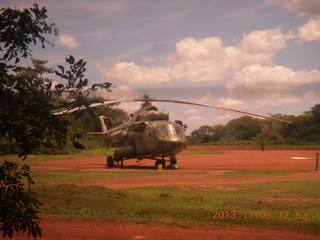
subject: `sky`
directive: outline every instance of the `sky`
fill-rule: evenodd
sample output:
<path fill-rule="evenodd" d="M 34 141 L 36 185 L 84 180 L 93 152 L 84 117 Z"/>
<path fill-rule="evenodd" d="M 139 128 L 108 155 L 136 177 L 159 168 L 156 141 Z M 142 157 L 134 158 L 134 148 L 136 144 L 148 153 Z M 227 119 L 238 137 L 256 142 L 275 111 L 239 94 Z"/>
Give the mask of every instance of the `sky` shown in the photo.
<path fill-rule="evenodd" d="M 308 110 L 320 101 L 320 0 L 135 0 L 42 0 L 37 1 L 21 0 L 0 0 L 0 7 L 9 7 L 26 8 L 37 2 L 40 7 L 45 6 L 48 10 L 48 22 L 54 22 L 61 33 L 57 36 L 46 36 L 55 46 L 47 46 L 44 50 L 39 46 L 33 48 L 33 58 L 48 60 L 48 67 L 55 67 L 59 65 L 66 65 L 65 58 L 71 54 L 77 59 L 83 59 L 88 62 L 86 76 L 91 83 L 112 82 L 112 94 L 100 90 L 95 94 L 112 99 L 130 99 L 140 97 L 144 94 L 148 94 L 153 98 L 161 98 L 188 101 L 225 107 L 265 115 L 280 114 L 298 115 Z M 240 115 L 222 111 L 196 107 L 163 103 L 157 103 L 158 108 L 168 111 L 172 120 L 180 119 L 188 125 L 188 133 L 202 125 L 224 124 Z M 119 106 L 130 113 L 139 108 L 139 104 L 124 103 Z M 52 75 L 55 81 L 63 81 Z"/>

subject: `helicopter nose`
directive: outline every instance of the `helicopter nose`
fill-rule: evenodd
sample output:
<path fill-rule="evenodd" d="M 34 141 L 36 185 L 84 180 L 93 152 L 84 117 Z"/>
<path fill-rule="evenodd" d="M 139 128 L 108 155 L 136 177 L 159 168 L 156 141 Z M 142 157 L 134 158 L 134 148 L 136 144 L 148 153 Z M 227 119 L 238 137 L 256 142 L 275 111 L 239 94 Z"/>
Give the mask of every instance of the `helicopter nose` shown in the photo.
<path fill-rule="evenodd" d="M 169 151 L 179 150 L 184 148 L 186 142 L 181 139 L 177 138 L 171 138 L 169 139 L 159 139 L 158 144 L 159 142 L 159 147 L 163 149 L 167 149 Z"/>

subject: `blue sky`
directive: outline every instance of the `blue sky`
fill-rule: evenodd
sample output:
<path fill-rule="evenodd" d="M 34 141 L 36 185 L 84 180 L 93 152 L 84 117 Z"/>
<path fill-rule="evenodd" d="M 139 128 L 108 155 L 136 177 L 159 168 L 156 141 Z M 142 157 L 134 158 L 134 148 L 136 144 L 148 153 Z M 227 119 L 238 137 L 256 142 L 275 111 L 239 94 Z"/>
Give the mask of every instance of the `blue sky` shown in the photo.
<path fill-rule="evenodd" d="M 91 83 L 111 82 L 114 86 L 113 93 L 108 95 L 102 91 L 97 94 L 114 99 L 130 99 L 147 93 L 156 98 L 170 98 L 228 107 L 265 115 L 278 113 L 298 115 L 320 102 L 320 1 L 316 0 L 141 0 L 63 0 L 45 0 L 36 2 L 41 6 L 47 6 L 49 21 L 56 23 L 60 31 L 59 37 L 49 36 L 55 47 L 48 46 L 45 50 L 34 48 L 33 57 L 48 60 L 50 68 L 64 63 L 64 57 L 70 54 L 78 59 L 83 58 L 88 62 L 87 76 Z M 195 107 L 167 104 L 158 104 L 159 108 L 170 111 L 172 120 L 180 119 L 189 125 L 189 132 L 202 125 L 223 124 L 239 115 L 213 110 Z M 31 6 L 35 1 L 23 0 L 0 0 L 0 7 L 14 6 L 22 8 Z M 130 112 L 138 108 L 138 105 L 122 104 L 123 108 Z"/>

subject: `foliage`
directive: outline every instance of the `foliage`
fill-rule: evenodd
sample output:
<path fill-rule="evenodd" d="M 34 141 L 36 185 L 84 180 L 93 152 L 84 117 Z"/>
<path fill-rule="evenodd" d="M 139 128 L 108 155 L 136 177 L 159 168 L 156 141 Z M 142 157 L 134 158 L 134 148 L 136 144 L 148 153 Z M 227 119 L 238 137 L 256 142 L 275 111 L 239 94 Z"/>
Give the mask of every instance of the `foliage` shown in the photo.
<path fill-rule="evenodd" d="M 212 141 L 213 137 L 215 134 L 213 127 L 212 127 L 205 125 L 198 128 L 198 129 L 193 131 L 191 134 L 190 138 L 195 142 L 193 143 L 206 143 L 210 141 Z"/>
<path fill-rule="evenodd" d="M 32 235 L 34 237 L 41 236 L 41 229 L 39 226 L 40 217 L 37 216 L 40 203 L 35 197 L 35 195 L 31 190 L 31 186 L 34 182 L 31 177 L 30 172 L 30 168 L 26 165 L 18 166 L 18 164 L 7 161 L 5 161 L 0 167 L 0 231 L 3 231 L 3 237 L 7 236 L 12 238 L 14 232 L 28 232 L 28 236 Z M 28 184 L 27 189 L 23 184 L 26 180 Z"/>
<path fill-rule="evenodd" d="M 43 49 L 46 44 L 52 44 L 44 38 L 46 34 L 58 34 L 58 30 L 54 23 L 49 24 L 45 21 L 47 17 L 45 7 L 40 8 L 34 3 L 33 7 L 22 9 L 2 8 L 0 11 L 0 53 L 2 57 L 0 59 L 0 139 L 5 139 L 15 146 L 16 151 L 25 159 L 29 153 L 43 145 L 47 147 L 59 146 L 65 143 L 65 123 L 51 113 L 53 108 L 47 91 L 51 83 L 41 76 L 48 71 L 53 71 L 43 68 L 44 62 L 38 61 L 33 61 L 34 68 L 25 68 L 17 66 L 21 58 L 28 59 L 32 54 L 30 44 L 36 45 L 39 41 Z M 5 161 L 0 170 L 1 194 L 1 230 L 4 236 L 12 237 L 13 233 L 28 230 L 28 235 L 37 236 L 41 236 L 41 229 L 39 226 L 39 217 L 36 216 L 39 203 L 31 191 L 31 184 L 33 184 L 28 166 L 22 165 L 19 169 L 18 164 Z M 22 178 L 26 178 L 30 187 L 26 191 L 22 183 Z"/>
<path fill-rule="evenodd" d="M 52 93 L 51 89 L 52 83 L 48 78 L 44 77 L 46 73 L 51 73 L 52 69 L 45 68 L 46 61 L 32 59 L 33 67 L 16 67 L 13 69 L 14 75 L 11 76 L 14 81 L 14 87 L 7 89 L 1 99 L 0 118 L 1 127 L 0 128 L 1 137 L 9 139 L 11 143 L 14 143 L 14 148 L 11 150 L 18 152 L 20 156 L 26 155 L 33 152 L 34 150 L 43 148 L 50 149 L 59 148 L 66 143 L 66 122 L 51 113 L 54 108 L 52 101 Z"/>
<path fill-rule="evenodd" d="M 74 152 L 80 149 L 92 149 L 102 147 L 107 147 L 108 143 L 106 139 L 101 136 L 96 136 L 88 135 L 88 132 L 97 132 L 102 131 L 100 122 L 97 117 L 102 115 L 110 117 L 113 121 L 106 121 L 108 128 L 114 127 L 130 119 L 127 113 L 121 109 L 115 108 L 111 108 L 104 106 L 99 107 L 91 108 L 78 111 L 71 114 L 66 114 L 60 117 L 69 122 L 68 129 L 68 138 L 66 146 L 62 149 L 59 150 L 59 152 Z M 95 101 L 100 99 L 93 99 Z"/>
<path fill-rule="evenodd" d="M 56 85 L 56 92 L 59 97 L 61 97 L 62 93 L 67 93 L 67 100 L 71 103 L 71 107 L 88 107 L 90 103 L 88 99 L 90 93 L 99 89 L 104 89 L 108 92 L 111 92 L 110 88 L 112 84 L 108 82 L 103 83 L 99 84 L 94 84 L 90 87 L 88 87 L 89 80 L 85 77 L 85 73 L 86 69 L 85 67 L 87 62 L 82 59 L 76 61 L 74 57 L 71 55 L 68 57 L 66 57 L 66 61 L 69 65 L 69 70 L 65 70 L 65 67 L 61 65 L 57 65 L 60 71 L 55 70 L 55 74 L 62 78 L 67 80 L 67 84 L 60 84 L 62 83 Z"/>
<path fill-rule="evenodd" d="M 19 55 L 24 58 L 30 57 L 32 52 L 29 46 L 32 42 L 35 46 L 38 41 L 40 41 L 43 49 L 45 47 L 45 43 L 51 44 L 42 34 L 53 34 L 58 35 L 58 30 L 54 23 L 48 24 L 45 20 L 47 17 L 46 13 L 47 11 L 46 7 L 40 8 L 35 3 L 32 8 L 26 8 L 22 10 L 17 9 L 5 8 L 1 8 L 0 23 L 0 38 L 1 44 L 0 51 L 5 53 L 1 59 L 1 60 L 8 61 L 15 58 L 15 65 L 20 61 Z"/>
<path fill-rule="evenodd" d="M 253 137 L 260 133 L 260 126 L 259 122 L 252 118 L 247 116 L 245 116 L 240 118 L 231 120 L 226 126 L 227 130 L 228 133 L 232 133 L 235 139 L 240 140 L 248 140 Z"/>
<path fill-rule="evenodd" d="M 94 84 L 89 87 L 89 81 L 85 76 L 87 62 L 82 59 L 77 61 L 72 55 L 66 57 L 66 61 L 69 66 L 65 67 L 61 65 L 58 65 L 58 70 L 55 70 L 55 74 L 67 81 L 65 84 L 60 83 L 55 86 L 55 92 L 60 101 L 62 107 L 71 108 L 77 108 L 82 109 L 66 116 L 62 116 L 63 119 L 67 119 L 69 123 L 69 139 L 74 147 L 77 149 L 82 149 L 86 147 L 80 142 L 83 141 L 88 145 L 88 139 L 92 140 L 96 143 L 96 147 L 100 147 L 102 144 L 92 138 L 87 136 L 87 132 L 96 131 L 101 131 L 100 123 L 97 117 L 102 115 L 109 116 L 113 121 L 115 125 L 118 125 L 129 119 L 128 114 L 122 110 L 118 109 L 112 109 L 104 106 L 95 108 L 90 108 L 89 105 L 93 103 L 102 102 L 106 101 L 101 97 L 91 97 L 90 94 L 99 89 L 104 89 L 108 92 L 111 92 L 111 83 L 107 82 L 99 84 Z M 108 127 L 111 127 L 110 122 L 108 122 Z M 106 145 L 106 141 L 104 145 Z"/>
<path fill-rule="evenodd" d="M 311 108 L 312 114 L 316 123 L 319 124 L 320 124 L 320 104 L 316 104 L 315 106 Z"/>
<path fill-rule="evenodd" d="M 42 75 L 53 70 L 44 68 L 44 62 L 33 60 L 33 68 L 18 67 L 9 63 L 13 58 L 16 65 L 20 60 L 20 58 L 27 58 L 31 56 L 30 43 L 37 44 L 39 41 L 44 49 L 46 43 L 51 43 L 44 38 L 44 34 L 59 33 L 54 23 L 48 25 L 45 20 L 47 17 L 45 7 L 39 8 L 36 3 L 30 8 L 21 10 L 8 8 L 2 8 L 0 16 L 0 50 L 3 54 L 0 65 L 0 137 L 8 139 L 15 144 L 15 148 L 19 155 L 25 157 L 35 149 L 39 148 L 43 145 L 47 147 L 58 147 L 65 143 L 65 123 L 51 113 L 53 109 L 48 91 L 51 83 L 46 80 Z"/>
<path fill-rule="evenodd" d="M 282 115 L 278 114 L 272 116 L 274 117 L 286 120 L 292 121 L 292 124 L 281 123 L 267 120 L 255 119 L 245 116 L 232 120 L 225 125 L 202 126 L 192 132 L 188 138 L 189 144 L 211 143 L 229 145 L 259 145 L 263 143 L 275 145 L 282 144 L 319 144 L 320 140 L 320 104 L 316 104 L 310 111 L 305 112 L 301 115 L 297 116 Z"/>

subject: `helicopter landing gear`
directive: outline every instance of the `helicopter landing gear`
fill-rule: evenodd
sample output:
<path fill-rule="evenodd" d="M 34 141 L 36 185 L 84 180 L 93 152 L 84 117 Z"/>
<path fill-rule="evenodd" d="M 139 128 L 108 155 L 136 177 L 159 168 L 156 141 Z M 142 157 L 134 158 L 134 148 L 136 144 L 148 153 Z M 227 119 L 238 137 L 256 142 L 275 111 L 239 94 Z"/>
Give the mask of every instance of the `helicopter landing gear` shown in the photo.
<path fill-rule="evenodd" d="M 107 167 L 110 168 L 114 167 L 114 160 L 112 156 L 108 156 L 107 159 Z"/>
<path fill-rule="evenodd" d="M 169 156 L 170 162 L 170 168 L 175 169 L 179 168 L 178 167 L 177 163 L 177 159 L 175 155 L 171 155 Z"/>
<path fill-rule="evenodd" d="M 160 159 L 162 160 L 156 160 L 155 164 L 155 168 L 158 169 L 159 169 L 159 165 L 162 165 L 162 169 L 165 169 L 166 164 L 164 158 Z"/>
<path fill-rule="evenodd" d="M 115 156 L 114 159 L 114 160 L 117 164 L 118 168 L 120 165 L 120 167 L 124 167 L 123 160 L 123 158 L 119 156 Z"/>

